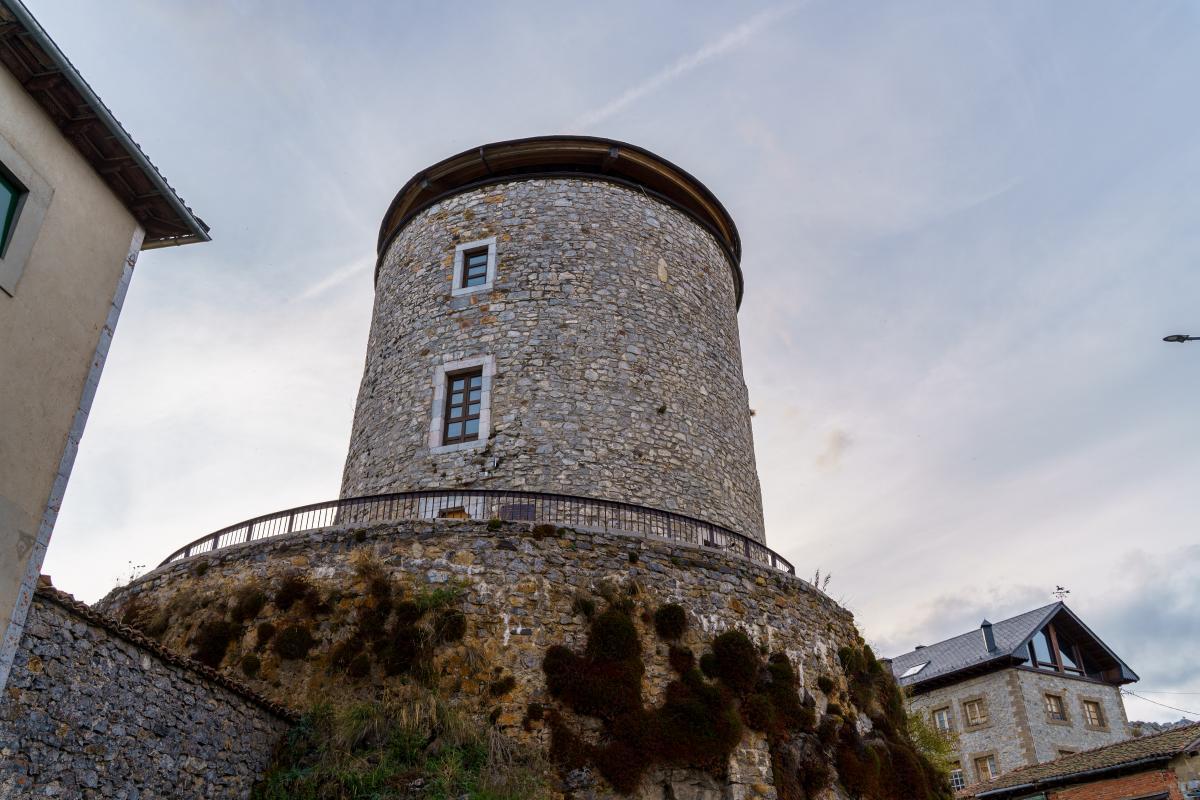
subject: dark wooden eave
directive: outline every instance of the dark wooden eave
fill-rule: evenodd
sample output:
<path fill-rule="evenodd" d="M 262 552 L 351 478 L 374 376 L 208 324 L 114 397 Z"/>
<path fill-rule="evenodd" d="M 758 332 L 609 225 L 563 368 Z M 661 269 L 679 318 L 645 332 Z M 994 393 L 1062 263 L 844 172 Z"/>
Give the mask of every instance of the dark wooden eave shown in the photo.
<path fill-rule="evenodd" d="M 631 186 L 689 215 L 711 233 L 728 258 L 734 283 L 736 302 L 740 305 L 744 286 L 740 266 L 740 238 L 731 216 L 709 189 L 684 170 L 648 150 L 622 142 L 596 137 L 557 135 L 489 143 L 463 152 L 432 165 L 413 176 L 397 193 L 382 221 L 378 241 L 378 258 L 382 257 L 392 239 L 412 217 L 445 198 L 480 186 L 516 180 L 551 177 L 586 177 Z"/>
<path fill-rule="evenodd" d="M 208 226 L 187 207 L 112 114 L 19 0 L 0 0 L 0 62 L 49 116 L 65 138 L 78 150 L 145 230 L 144 248 L 209 241 Z"/>

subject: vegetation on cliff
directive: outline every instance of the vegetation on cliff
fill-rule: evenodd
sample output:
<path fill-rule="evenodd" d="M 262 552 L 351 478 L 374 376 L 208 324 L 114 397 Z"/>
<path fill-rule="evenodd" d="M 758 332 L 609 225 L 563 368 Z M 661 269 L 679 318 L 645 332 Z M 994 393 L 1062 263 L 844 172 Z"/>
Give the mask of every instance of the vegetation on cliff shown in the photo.
<path fill-rule="evenodd" d="M 644 654 L 630 599 L 610 597 L 607 609 L 590 619 L 589 637 L 581 654 L 561 645 L 548 648 L 543 663 L 548 692 L 566 707 L 543 712 L 551 732 L 551 758 L 565 771 L 592 765 L 620 794 L 634 793 L 650 770 L 663 767 L 699 769 L 721 780 L 746 728 L 765 734 L 771 753 L 774 782 L 780 800 L 810 800 L 836 778 L 852 796 L 866 800 L 929 800 L 951 796 L 943 771 L 930 759 L 929 743 L 912 735 L 898 688 L 867 647 L 847 647 L 839 653 L 848 688 L 839 697 L 859 713 L 847 718 L 840 705 L 831 701 L 818 724 L 815 698 L 803 690 L 789 657 L 783 653 L 766 654 L 743 632 L 735 629 L 718 635 L 699 659 L 679 642 L 688 627 L 686 613 L 678 606 L 663 606 L 642 616 L 669 645 L 668 662 L 678 676 L 667 685 L 661 705 L 646 708 L 642 695 Z M 579 733 L 570 722 L 566 712 L 600 720 L 600 735 Z M 827 677 L 819 682 L 826 695 L 837 693 L 837 683 Z"/>
<path fill-rule="evenodd" d="M 325 704 L 311 709 L 283 740 L 270 768 L 251 795 L 257 800 L 381 800 L 418 797 L 433 800 L 535 800 L 549 796 L 550 771 L 536 752 L 521 748 L 494 727 L 482 727 L 434 693 L 415 684 L 406 684 L 384 691 L 378 701 L 335 708 Z"/>

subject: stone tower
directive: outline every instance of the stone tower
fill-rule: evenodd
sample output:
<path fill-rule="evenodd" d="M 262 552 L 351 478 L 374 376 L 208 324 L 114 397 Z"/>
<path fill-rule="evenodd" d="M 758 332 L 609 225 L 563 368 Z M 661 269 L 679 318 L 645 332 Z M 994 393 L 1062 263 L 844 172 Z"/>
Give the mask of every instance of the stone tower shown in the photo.
<path fill-rule="evenodd" d="M 601 138 L 555 136 L 488 144 L 451 157 L 414 176 L 397 194 L 380 228 L 373 320 L 342 487 L 343 498 L 425 489 L 484 489 L 567 494 L 657 508 L 711 522 L 763 542 L 763 519 L 736 318 L 742 288 L 739 239 L 732 219 L 708 189 L 682 169 L 641 148 Z"/>

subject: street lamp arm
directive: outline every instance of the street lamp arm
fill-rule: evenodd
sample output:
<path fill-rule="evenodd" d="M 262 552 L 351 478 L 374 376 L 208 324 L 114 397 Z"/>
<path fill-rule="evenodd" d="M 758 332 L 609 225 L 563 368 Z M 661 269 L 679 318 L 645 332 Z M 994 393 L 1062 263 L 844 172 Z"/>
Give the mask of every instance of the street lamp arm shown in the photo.
<path fill-rule="evenodd" d="M 1180 343 L 1189 341 L 1200 340 L 1200 336 L 1193 336 L 1182 334 L 1174 334 L 1163 337 L 1164 342 Z"/>

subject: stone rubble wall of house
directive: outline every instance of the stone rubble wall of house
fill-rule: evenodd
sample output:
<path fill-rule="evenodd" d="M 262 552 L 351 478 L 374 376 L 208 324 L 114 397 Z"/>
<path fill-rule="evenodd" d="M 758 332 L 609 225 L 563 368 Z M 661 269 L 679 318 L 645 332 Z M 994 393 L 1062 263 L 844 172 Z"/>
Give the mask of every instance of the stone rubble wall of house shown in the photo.
<path fill-rule="evenodd" d="M 188 668 L 164 659 L 161 654 L 118 635 L 38 593 L 34 598 L 5 694 L 0 700 L 0 797 L 117 798 L 247 798 L 254 782 L 264 771 L 281 736 L 292 721 Z"/>
<path fill-rule="evenodd" d="M 613 589 L 635 601 L 646 667 L 643 695 L 648 706 L 660 703 L 667 683 L 675 677 L 667 661 L 667 646 L 639 616 L 671 601 L 685 607 L 690 627 L 682 643 L 699 655 L 719 633 L 738 627 L 769 651 L 787 653 L 821 713 L 829 701 L 816 684 L 821 675 L 836 682 L 833 701 L 850 708 L 838 649 L 862 644 L 851 614 L 802 579 L 732 556 L 667 540 L 564 529 L 541 538 L 525 524 L 464 521 L 439 520 L 358 528 L 348 526 L 287 535 L 236 546 L 170 564 L 110 593 L 97 606 L 118 617 L 134 603 L 161 609 L 178 597 L 228 599 L 245 586 L 262 587 L 269 596 L 287 575 L 303 574 L 332 601 L 329 615 L 315 617 L 295 607 L 284 613 L 269 602 L 234 640 L 221 667 L 258 691 L 298 708 L 316 700 L 377 691 L 389 682 L 375 665 L 370 676 L 357 682 L 330 666 L 330 653 L 337 643 L 355 636 L 355 615 L 371 605 L 368 583 L 356 574 L 354 563 L 370 552 L 409 599 L 438 588 L 463 587 L 459 607 L 468 620 L 463 640 L 438 648 L 434 664 L 439 690 L 482 720 L 493 718 L 498 727 L 525 744 L 548 747 L 549 733 L 542 722 L 526 719 L 530 704 L 559 707 L 547 691 L 541 663 L 549 646 L 563 644 L 581 652 L 588 638 L 588 621 L 576 610 L 577 597 L 593 598 L 599 611 L 606 607 L 600 593 Z M 674 770 L 651 780 L 671 781 L 676 797 L 773 798 L 770 755 L 762 737 L 749 732 L 730 763 L 728 785 L 715 788 L 704 774 Z M 310 624 L 315 645 L 304 660 L 283 660 L 256 642 L 256 625 L 269 620 L 277 632 L 290 624 Z M 172 621 L 161 641 L 169 647 L 186 650 L 194 630 L 215 607 Z M 256 678 L 245 678 L 237 666 L 248 652 L 262 659 Z M 489 687 L 509 675 L 515 680 L 512 689 L 495 697 Z M 685 794 L 704 786 L 720 794 Z"/>
<path fill-rule="evenodd" d="M 990 754 L 995 756 L 997 769 L 1003 774 L 1024 766 L 1055 760 L 1059 750 L 1081 751 L 1129 739 L 1125 713 L 1118 688 L 1104 684 L 1025 670 L 1005 669 L 912 696 L 908 707 L 930 719 L 935 710 L 949 706 L 954 731 L 958 733 L 961 765 L 967 782 L 974 783 L 982 780 L 975 767 L 975 759 Z M 972 728 L 967 725 L 963 702 L 982 697 L 987 707 L 988 723 Z M 1092 729 L 1084 724 L 1083 699 L 1093 700 L 1101 704 L 1107 724 L 1104 729 Z M 1050 722 L 1045 710 L 1044 695 L 1048 692 L 1062 696 L 1068 718 L 1067 722 Z"/>
<path fill-rule="evenodd" d="M 635 189 L 590 178 L 520 180 L 469 190 L 443 200 L 415 216 L 388 245 L 378 270 L 373 319 L 342 488 L 343 498 L 426 488 L 485 488 L 553 492 L 594 497 L 665 509 L 719 524 L 763 541 L 763 517 L 740 349 L 734 281 L 729 260 L 712 235 L 689 216 Z M 441 364 L 480 356 L 495 356 L 496 373 L 491 398 L 491 437 L 477 447 L 432 454 L 429 438 L 434 411 L 434 371 Z M 496 279 L 490 291 L 451 297 L 455 246 L 496 237 Z"/>

